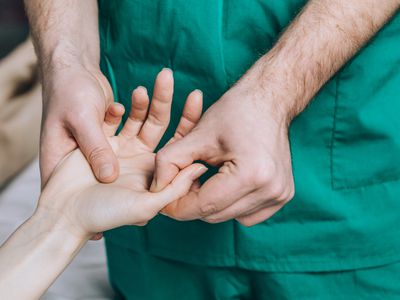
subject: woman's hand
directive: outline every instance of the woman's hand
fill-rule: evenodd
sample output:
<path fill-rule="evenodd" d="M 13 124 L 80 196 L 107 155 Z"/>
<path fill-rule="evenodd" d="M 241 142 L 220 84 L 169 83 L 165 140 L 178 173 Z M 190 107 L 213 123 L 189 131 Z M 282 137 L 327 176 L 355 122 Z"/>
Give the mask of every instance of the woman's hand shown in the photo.
<path fill-rule="evenodd" d="M 149 191 L 153 175 L 155 160 L 154 150 L 169 124 L 171 106 L 173 95 L 173 76 L 171 70 L 165 68 L 157 77 L 155 84 L 153 98 L 149 109 L 149 97 L 145 88 L 139 86 L 132 94 L 132 109 L 128 119 L 118 135 L 114 136 L 124 112 L 124 107 L 120 104 L 114 104 L 107 110 L 103 128 L 118 159 L 120 170 L 120 174 L 115 182 L 107 184 L 99 183 L 95 177 L 88 162 L 80 150 L 75 150 L 64 159 L 55 170 L 42 192 L 36 215 L 42 215 L 52 219 L 56 223 L 61 223 L 79 237 L 88 238 L 100 232 L 124 225 L 144 225 L 169 203 L 187 194 L 194 181 L 207 170 L 202 164 L 193 164 L 182 170 L 168 186 L 158 193 L 153 193 Z M 176 132 L 174 139 L 184 136 L 194 127 L 200 118 L 202 107 L 202 95 L 200 91 L 194 91 L 188 96 L 182 117 Z"/>
<path fill-rule="evenodd" d="M 171 70 L 162 70 L 156 80 L 152 101 L 149 109 L 149 100 L 146 89 L 139 87 L 132 93 L 132 109 L 128 119 L 118 135 L 114 136 L 124 112 L 123 105 L 113 103 L 107 110 L 103 127 L 119 163 L 120 174 L 115 182 L 108 184 L 98 183 L 87 160 L 80 150 L 75 150 L 62 160 L 53 173 L 44 188 L 34 215 L 18 228 L 0 248 L 0 269 L 8 272 L 0 272 L 0 299 L 38 299 L 73 258 L 90 237 L 100 237 L 97 233 L 127 224 L 143 225 L 156 215 L 167 204 L 182 197 L 188 192 L 194 181 L 207 170 L 202 164 L 193 164 L 182 170 L 166 188 L 157 193 L 150 192 L 149 188 L 152 180 L 155 162 L 154 150 L 168 126 L 173 92 L 173 79 Z M 200 119 L 202 107 L 202 93 L 194 90 L 188 97 L 182 117 L 172 142 L 187 134 Z"/>

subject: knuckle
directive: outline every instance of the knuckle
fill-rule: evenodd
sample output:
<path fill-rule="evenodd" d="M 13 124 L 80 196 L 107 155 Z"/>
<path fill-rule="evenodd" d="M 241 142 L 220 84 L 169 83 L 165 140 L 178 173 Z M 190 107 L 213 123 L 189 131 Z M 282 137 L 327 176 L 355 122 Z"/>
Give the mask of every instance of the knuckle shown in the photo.
<path fill-rule="evenodd" d="M 286 193 L 285 198 L 282 200 L 287 201 L 291 201 L 289 200 L 293 199 L 294 195 L 295 195 L 295 191 L 294 187 L 291 187 L 291 189 L 290 187 Z"/>
<path fill-rule="evenodd" d="M 199 212 L 201 216 L 202 217 L 206 217 L 216 213 L 218 211 L 218 207 L 217 207 L 216 203 L 212 202 L 208 202 L 201 204 L 199 207 Z"/>
<path fill-rule="evenodd" d="M 104 157 L 104 156 L 108 155 L 108 149 L 103 147 L 94 147 L 94 148 L 90 150 L 88 156 L 88 160 L 93 163 L 97 162 L 98 161 Z"/>
<path fill-rule="evenodd" d="M 285 191 L 283 186 L 280 182 L 276 181 L 272 183 L 271 183 L 269 187 L 269 197 L 272 199 L 280 200 Z"/>
<path fill-rule="evenodd" d="M 265 168 L 258 166 L 249 170 L 243 174 L 243 177 L 244 183 L 248 185 L 253 187 L 260 188 L 265 186 L 271 182 L 274 178 L 274 173 L 269 168 Z"/>
<path fill-rule="evenodd" d="M 157 126 L 161 126 L 159 127 L 165 128 L 168 123 L 169 123 L 170 119 L 170 117 L 168 116 L 163 116 L 159 114 L 150 114 L 147 119 L 150 122 Z"/>
<path fill-rule="evenodd" d="M 241 173 L 241 180 L 245 186 L 256 187 L 260 186 L 259 185 L 259 178 L 250 170 L 246 170 Z"/>
<path fill-rule="evenodd" d="M 256 171 L 255 173 L 259 180 L 258 183 L 262 186 L 264 186 L 272 181 L 276 178 L 277 172 L 274 164 L 268 164 L 268 166 L 266 167 L 259 167 Z"/>
<path fill-rule="evenodd" d="M 291 200 L 293 198 L 295 194 L 295 190 L 293 182 L 292 183 L 283 187 L 282 191 L 279 196 L 279 197 L 275 198 L 280 202 L 287 202 Z"/>
<path fill-rule="evenodd" d="M 88 125 L 93 126 L 94 125 L 94 121 L 98 119 L 100 113 L 99 111 L 88 106 L 86 107 L 80 107 L 78 110 L 73 108 L 69 109 L 65 112 L 64 119 L 66 124 L 73 130 L 80 129 L 81 131 L 81 127 L 85 125 L 90 126 Z M 104 118 L 105 113 L 104 111 L 104 115 L 101 117 Z"/>
<path fill-rule="evenodd" d="M 65 118 L 67 123 L 73 128 L 74 128 L 81 124 L 88 122 L 90 114 L 85 110 L 83 109 L 78 111 L 72 110 L 68 110 L 66 113 Z"/>

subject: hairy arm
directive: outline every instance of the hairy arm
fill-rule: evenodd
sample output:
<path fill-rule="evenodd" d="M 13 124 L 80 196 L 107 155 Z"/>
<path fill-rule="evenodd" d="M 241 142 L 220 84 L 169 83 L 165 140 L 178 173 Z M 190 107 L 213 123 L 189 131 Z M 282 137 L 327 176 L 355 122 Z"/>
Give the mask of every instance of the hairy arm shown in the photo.
<path fill-rule="evenodd" d="M 24 0 L 30 22 L 35 48 L 39 58 L 39 63 L 43 85 L 43 111 L 40 150 L 40 165 L 42 181 L 42 186 L 44 186 L 54 169 L 64 156 L 76 148 L 80 148 L 89 162 L 96 177 L 100 182 L 113 182 L 119 174 L 119 169 L 116 158 L 101 128 L 105 113 L 108 107 L 113 101 L 113 93 L 107 80 L 100 71 L 99 64 L 100 51 L 98 25 L 98 9 L 96 0 Z"/>
<path fill-rule="evenodd" d="M 288 133 L 288 128 L 293 118 L 303 110 L 322 86 L 396 13 L 400 5 L 400 0 L 365 0 L 359 1 L 337 0 L 310 0 L 304 8 L 278 40 L 274 47 L 258 60 L 235 85 L 207 110 L 194 130 L 185 137 L 174 143 L 166 146 L 156 154 L 156 171 L 152 186 L 153 191 L 157 191 L 170 182 L 180 169 L 197 160 L 202 160 L 214 166 L 221 166 L 218 173 L 206 181 L 203 185 L 164 209 L 164 213 L 179 220 L 201 219 L 213 223 L 236 219 L 243 224 L 249 226 L 259 223 L 271 217 L 293 197 L 294 189 Z"/>
<path fill-rule="evenodd" d="M 48 71 L 48 68 L 68 66 L 76 64 L 80 64 L 90 67 L 98 66 L 99 62 L 98 12 L 96 0 L 87 0 L 83 1 L 77 0 L 25 0 L 25 5 L 28 16 L 30 22 L 31 30 L 35 46 L 43 71 Z"/>
<path fill-rule="evenodd" d="M 288 101 L 284 105 L 284 109 L 290 118 L 301 112 L 326 81 L 334 74 L 393 16 L 400 7 L 400 0 L 365 0 L 361 1 L 331 0 L 311 0 L 287 29 L 270 52 L 263 57 L 253 67 L 258 70 L 258 81 L 265 92 L 275 83 Z"/>

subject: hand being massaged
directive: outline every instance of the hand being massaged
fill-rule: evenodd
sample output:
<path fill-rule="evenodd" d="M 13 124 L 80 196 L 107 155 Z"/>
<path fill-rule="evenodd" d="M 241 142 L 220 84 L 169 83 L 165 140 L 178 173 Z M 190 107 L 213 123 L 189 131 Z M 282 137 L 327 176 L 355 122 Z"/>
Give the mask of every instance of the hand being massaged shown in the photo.
<path fill-rule="evenodd" d="M 103 129 L 117 158 L 120 170 L 118 178 L 112 183 L 105 184 L 98 181 L 81 150 L 77 149 L 66 155 L 56 168 L 43 188 L 36 211 L 27 221 L 18 228 L 0 248 L 0 269 L 8 271 L 0 273 L 0 299 L 38 299 L 71 261 L 88 239 L 99 239 L 103 231 L 124 225 L 144 225 L 169 203 L 186 195 L 195 181 L 208 169 L 204 165 L 195 163 L 181 170 L 177 176 L 163 190 L 156 192 L 149 192 L 155 166 L 155 157 L 154 150 L 168 126 L 173 95 L 173 77 L 171 69 L 164 69 L 157 75 L 151 105 L 146 89 L 140 86 L 132 92 L 132 107 L 129 117 L 118 135 L 114 136 L 124 113 L 124 106 L 116 103 L 110 105 L 106 112 Z M 202 109 L 202 93 L 194 90 L 188 97 L 175 135 L 168 143 L 172 143 L 184 136 L 194 127 L 200 118 Z"/>
<path fill-rule="evenodd" d="M 45 215 L 57 216 L 62 219 L 80 236 L 92 236 L 97 233 L 124 225 L 144 225 L 169 203 L 187 194 L 193 182 L 206 171 L 206 167 L 197 163 L 183 169 L 167 187 L 158 193 L 151 193 L 149 189 L 153 175 L 155 160 L 154 151 L 169 124 L 171 106 L 173 95 L 173 81 L 172 70 L 164 69 L 158 74 L 155 84 L 153 98 L 149 109 L 149 98 L 145 87 L 139 87 L 132 92 L 132 107 L 129 117 L 118 135 L 114 136 L 124 113 L 124 108 L 121 104 L 115 103 L 108 108 L 105 118 L 103 128 L 118 159 L 120 171 L 119 176 L 115 182 L 107 184 L 99 183 L 82 152 L 78 149 L 69 154 L 59 165 L 44 188 L 39 202 L 38 213 L 43 211 Z M 170 143 L 188 133 L 200 119 L 202 107 L 202 93 L 194 90 L 188 97 L 175 136 Z"/>

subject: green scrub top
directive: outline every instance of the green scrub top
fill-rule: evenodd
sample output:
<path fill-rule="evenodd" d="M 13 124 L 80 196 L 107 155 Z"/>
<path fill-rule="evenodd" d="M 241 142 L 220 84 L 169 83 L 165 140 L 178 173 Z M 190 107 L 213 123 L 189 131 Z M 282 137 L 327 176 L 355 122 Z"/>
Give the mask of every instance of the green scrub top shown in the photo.
<path fill-rule="evenodd" d="M 234 221 L 211 225 L 201 221 L 179 222 L 159 215 L 145 227 L 122 227 L 106 233 L 106 239 L 115 245 L 156 256 L 200 265 L 217 266 L 232 266 L 261 271 L 328 271 L 352 269 L 400 261 L 400 15 L 398 14 L 349 62 L 324 86 L 304 112 L 295 119 L 290 128 L 290 137 L 296 192 L 294 199 L 275 215 L 261 224 L 247 228 Z M 270 49 L 281 33 L 307 1 L 301 0 L 147 0 L 103 1 L 99 0 L 99 11 L 101 47 L 101 68 L 111 83 L 116 99 L 125 105 L 129 112 L 131 91 L 140 84 L 151 90 L 156 75 L 164 66 L 174 70 L 175 90 L 171 124 L 160 146 L 171 137 L 179 119 L 186 96 L 194 89 L 200 89 L 204 92 L 205 110 L 217 100 L 259 57 Z"/>

